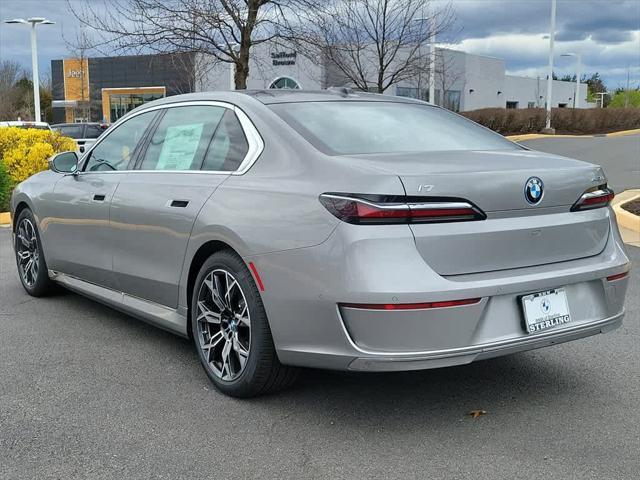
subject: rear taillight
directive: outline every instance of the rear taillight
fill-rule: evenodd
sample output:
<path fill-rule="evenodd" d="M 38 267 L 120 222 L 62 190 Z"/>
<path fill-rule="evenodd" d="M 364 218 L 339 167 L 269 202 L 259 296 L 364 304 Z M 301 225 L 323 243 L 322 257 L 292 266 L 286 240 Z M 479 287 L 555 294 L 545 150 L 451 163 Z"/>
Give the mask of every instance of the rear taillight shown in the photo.
<path fill-rule="evenodd" d="M 570 211 L 580 211 L 604 207 L 608 205 L 615 196 L 614 191 L 604 185 L 595 189 L 591 189 L 585 192 L 572 207 Z"/>
<path fill-rule="evenodd" d="M 416 223 L 448 222 L 463 221 L 483 220 L 487 217 L 481 210 L 465 200 L 446 198 L 405 197 L 401 196 L 371 196 L 352 194 L 325 193 L 319 196 L 320 201 L 327 210 L 342 221 L 353 224 L 393 224 Z"/>

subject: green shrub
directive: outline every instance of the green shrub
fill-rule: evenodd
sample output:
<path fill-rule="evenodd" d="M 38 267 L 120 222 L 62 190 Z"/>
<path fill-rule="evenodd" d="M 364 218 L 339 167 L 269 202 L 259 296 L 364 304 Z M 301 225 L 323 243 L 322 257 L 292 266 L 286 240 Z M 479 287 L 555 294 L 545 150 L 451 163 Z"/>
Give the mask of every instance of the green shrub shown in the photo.
<path fill-rule="evenodd" d="M 557 133 L 574 134 L 591 134 L 606 133 L 614 131 L 640 128 L 640 108 L 598 108 L 586 109 L 554 108 L 552 112 L 552 124 Z M 545 127 L 546 119 L 546 111 L 540 108 L 536 109 L 516 109 L 490 108 L 461 113 L 466 117 L 504 135 L 538 133 Z"/>
<path fill-rule="evenodd" d="M 2 161 L 0 161 L 0 212 L 4 212 L 9 210 L 9 203 L 11 192 L 12 187 L 12 183 L 10 178 Z"/>
<path fill-rule="evenodd" d="M 626 102 L 628 101 L 628 107 L 640 107 L 640 90 L 631 90 L 627 92 L 621 91 L 616 93 L 611 100 L 608 106 L 614 108 L 619 108 L 624 107 Z"/>

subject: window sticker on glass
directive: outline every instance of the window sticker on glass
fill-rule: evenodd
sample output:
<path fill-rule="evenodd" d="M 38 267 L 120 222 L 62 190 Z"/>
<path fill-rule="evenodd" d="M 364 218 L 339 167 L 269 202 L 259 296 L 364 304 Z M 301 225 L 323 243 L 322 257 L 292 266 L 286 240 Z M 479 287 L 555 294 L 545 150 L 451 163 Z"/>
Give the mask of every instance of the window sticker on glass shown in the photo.
<path fill-rule="evenodd" d="M 201 123 L 197 124 L 183 125 L 168 127 L 156 168 L 158 170 L 188 170 L 191 166 L 199 145 L 202 134 L 204 124 Z"/>

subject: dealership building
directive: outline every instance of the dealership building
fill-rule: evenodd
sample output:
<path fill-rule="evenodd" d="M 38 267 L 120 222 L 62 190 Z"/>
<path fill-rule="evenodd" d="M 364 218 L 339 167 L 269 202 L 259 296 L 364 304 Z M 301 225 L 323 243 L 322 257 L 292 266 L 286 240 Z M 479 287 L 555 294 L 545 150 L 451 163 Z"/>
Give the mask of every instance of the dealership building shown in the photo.
<path fill-rule="evenodd" d="M 202 54 L 184 53 L 183 54 L 127 56 L 52 60 L 53 108 L 54 122 L 101 121 L 112 123 L 127 112 L 144 103 L 162 97 L 190 92 L 233 89 L 233 67 Z M 545 108 L 547 82 L 545 78 L 535 78 L 507 75 L 505 60 L 447 49 L 437 49 L 437 61 L 435 79 L 435 103 L 455 111 L 466 111 L 484 108 Z M 312 60 L 291 48 L 284 47 L 278 43 L 261 43 L 253 48 L 247 89 L 287 88 L 320 89 L 331 87 L 352 86 L 329 60 L 320 58 Z M 428 72 L 403 80 L 389 87 L 384 94 L 428 99 Z M 575 107 L 575 82 L 554 81 L 552 107 Z M 587 102 L 587 84 L 580 84 L 578 108 L 589 108 L 595 105 Z"/>

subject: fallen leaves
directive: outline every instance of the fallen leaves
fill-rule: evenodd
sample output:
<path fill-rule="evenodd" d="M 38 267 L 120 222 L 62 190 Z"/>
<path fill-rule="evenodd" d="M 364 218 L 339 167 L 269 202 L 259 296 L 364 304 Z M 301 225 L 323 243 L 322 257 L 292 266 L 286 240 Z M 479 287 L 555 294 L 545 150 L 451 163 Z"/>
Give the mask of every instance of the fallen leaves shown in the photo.
<path fill-rule="evenodd" d="M 487 413 L 487 411 L 483 410 L 471 410 L 467 415 L 475 419 L 475 418 L 479 418 L 480 416 L 488 414 Z"/>

